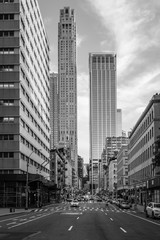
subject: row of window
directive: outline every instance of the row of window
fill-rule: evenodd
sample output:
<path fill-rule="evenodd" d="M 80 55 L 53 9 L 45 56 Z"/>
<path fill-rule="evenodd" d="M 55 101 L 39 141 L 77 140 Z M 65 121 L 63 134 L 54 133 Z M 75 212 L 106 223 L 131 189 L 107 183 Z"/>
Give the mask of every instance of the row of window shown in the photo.
<path fill-rule="evenodd" d="M 131 136 L 130 142 L 130 146 L 133 146 L 137 141 L 140 137 L 146 130 L 150 125 L 152 122 L 154 118 L 154 114 L 152 108 L 146 115 L 142 122 L 139 125 L 135 131 L 134 135 Z"/>
<path fill-rule="evenodd" d="M 27 62 L 26 58 L 22 52 L 21 53 L 21 58 L 23 62 L 27 68 L 30 73 L 32 80 L 33 80 L 38 91 L 41 95 L 41 97 L 45 103 L 47 108 L 47 103 L 45 98 L 44 95 L 45 92 L 45 95 L 49 103 L 49 90 L 48 88 L 48 93 L 45 89 L 44 84 L 41 79 L 38 72 L 32 59 L 33 58 L 30 58 L 32 67 L 34 67 L 35 74 L 36 72 L 37 74 L 37 78 L 39 82 L 40 82 L 43 89 L 43 95 L 42 92 L 40 89 L 40 87 L 35 78 L 28 64 L 28 60 Z M 21 72 L 23 77 L 25 80 L 28 79 L 25 73 L 21 67 Z M 27 85 L 28 83 L 28 86 L 32 87 L 31 86 L 29 83 L 29 79 Z M 35 96 L 37 99 L 38 100 L 37 96 L 35 94 Z M 29 58 L 29 55 L 28 56 Z"/>
<path fill-rule="evenodd" d="M 0 134 L 0 140 L 14 140 L 14 135 L 12 134 Z"/>
<path fill-rule="evenodd" d="M 41 17 L 38 7 L 37 3 L 38 2 L 34 1 L 35 5 L 35 8 L 33 5 L 33 1 L 30 1 L 31 7 L 32 10 L 36 10 L 34 12 L 34 18 L 37 20 L 35 21 L 34 22 L 33 17 L 31 13 L 30 8 L 27 1 L 24 3 L 26 3 L 27 9 L 29 11 L 26 11 L 24 7 L 23 2 L 21 2 L 21 5 L 22 11 L 25 17 L 26 13 L 26 12 L 30 13 L 31 22 L 34 24 L 37 23 L 37 27 L 38 31 L 40 34 L 40 38 L 41 38 L 43 42 L 43 46 L 45 46 L 45 52 L 43 53 L 47 52 L 47 49 L 49 52 L 49 48 L 47 44 L 45 43 L 47 42 L 46 33 L 45 33 Z M 36 11 L 37 9 L 37 13 L 36 15 Z M 45 42 L 44 40 L 45 38 Z M 45 57 L 45 54 L 44 55 Z M 48 59 L 49 61 L 49 58 Z"/>
<path fill-rule="evenodd" d="M 38 169 L 45 171 L 43 172 L 49 173 L 49 170 L 43 166 L 42 166 L 38 163 L 32 159 L 29 159 L 27 155 L 26 157 L 22 152 L 21 155 L 21 159 L 25 161 L 28 161 L 30 165 L 31 164 L 33 167 L 34 165 L 37 169 L 40 168 Z"/>
<path fill-rule="evenodd" d="M 14 31 L 0 31 L 0 37 L 14 37 Z"/>
<path fill-rule="evenodd" d="M 0 48 L 0 54 L 14 54 L 14 48 Z"/>
<path fill-rule="evenodd" d="M 41 121 L 45 127 L 48 133 L 49 133 L 50 130 L 43 118 L 42 115 L 40 115 L 39 111 L 37 109 L 34 105 L 28 94 L 26 92 L 22 85 L 21 86 L 21 90 L 23 94 L 26 98 L 29 104 L 31 105 L 32 109 L 34 109 L 35 114 L 36 114 Z M 49 119 L 47 117 L 47 119 L 49 123 Z M 45 138 L 47 139 L 47 134 Z"/>
<path fill-rule="evenodd" d="M 14 158 L 14 153 L 12 152 L 0 152 L 0 158 Z"/>
<path fill-rule="evenodd" d="M 21 125 L 34 139 L 42 146 L 43 146 L 44 149 L 48 152 L 49 152 L 49 149 L 47 147 L 40 139 L 33 131 L 25 122 L 25 121 L 21 119 Z M 41 133 L 44 135 L 44 132 Z"/>
<path fill-rule="evenodd" d="M 41 153 L 39 149 L 35 148 L 30 142 L 23 137 L 21 135 L 21 143 L 23 143 L 26 147 L 27 145 L 27 149 L 28 148 L 32 151 L 34 151 L 34 153 L 41 157 L 44 161 L 48 161 L 48 159 Z M 37 136 L 37 138 L 39 143 L 41 143 L 41 145 L 44 149 L 45 146 L 41 140 L 40 142 L 40 138 L 39 140 Z"/>
<path fill-rule="evenodd" d="M 130 170 L 131 170 L 137 167 L 138 166 L 139 166 L 144 162 L 153 157 L 153 145 L 149 147 L 138 156 L 138 157 L 133 160 L 135 161 L 132 161 L 129 165 Z"/>
<path fill-rule="evenodd" d="M 6 72 L 10 71 L 14 71 L 14 65 L 0 65 L 0 71 Z"/>
<path fill-rule="evenodd" d="M 14 88 L 14 83 L 6 83 L 0 82 L 0 88 Z"/>
<path fill-rule="evenodd" d="M 14 20 L 14 14 L 0 14 L 0 20 Z"/>
<path fill-rule="evenodd" d="M 153 126 L 143 137 L 143 139 L 142 137 L 138 143 L 137 141 L 137 145 L 136 143 L 133 148 L 130 152 L 129 154 L 129 158 L 131 158 L 146 145 L 154 136 Z"/>
<path fill-rule="evenodd" d="M 0 0 L 0 3 L 14 3 L 14 0 Z"/>
<path fill-rule="evenodd" d="M 14 117 L 0 117 L 0 123 L 14 123 L 15 119 Z"/>
<path fill-rule="evenodd" d="M 13 106 L 14 104 L 14 100 L 6 99 L 4 100 L 0 100 L 0 105 L 5 106 Z"/>
<path fill-rule="evenodd" d="M 43 46 L 42 44 L 43 38 L 41 37 L 39 37 L 40 29 L 39 27 L 37 31 L 36 25 L 34 25 L 35 21 L 35 20 L 30 21 L 34 24 L 30 24 L 30 23 L 27 17 L 26 18 L 26 22 L 28 26 L 27 28 L 23 19 L 23 17 L 21 17 L 21 24 L 23 31 L 23 35 L 24 33 L 27 37 L 28 42 L 31 46 L 32 44 L 31 40 L 33 41 L 34 49 L 34 51 L 36 47 L 38 53 L 40 54 L 39 56 L 43 65 L 43 69 L 42 74 L 45 70 L 45 74 L 48 75 L 49 70 L 48 61 L 49 61 L 48 52 L 45 46 L 47 45 L 43 42 Z M 32 37 L 31 39 L 29 36 L 29 28 L 30 30 L 30 34 Z M 32 26 L 34 27 L 32 31 Z M 45 49 L 47 51 L 44 51 L 44 47 Z M 32 16 L 31 14 L 30 12 L 30 16 Z M 36 37 L 37 35 L 37 39 Z"/>
<path fill-rule="evenodd" d="M 137 184 L 140 180 L 145 180 L 153 175 L 152 170 L 152 165 L 148 165 L 148 166 L 138 171 L 130 176 L 129 175 L 128 181 L 129 179 L 129 185 L 134 184 L 134 186 L 137 180 Z"/>

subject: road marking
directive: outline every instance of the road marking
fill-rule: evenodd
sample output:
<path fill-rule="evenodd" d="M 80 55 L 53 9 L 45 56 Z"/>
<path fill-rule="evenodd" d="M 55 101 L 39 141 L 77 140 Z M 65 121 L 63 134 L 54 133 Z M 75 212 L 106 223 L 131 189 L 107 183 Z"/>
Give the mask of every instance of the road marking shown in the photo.
<path fill-rule="evenodd" d="M 160 226 L 160 224 L 149 220 L 135 215 L 131 213 L 126 212 L 126 214 L 133 216 L 140 219 L 151 223 L 156 225 Z"/>
<path fill-rule="evenodd" d="M 16 217 L 14 217 L 7 219 L 1 220 L 0 222 L 5 222 L 9 220 L 16 220 L 22 217 L 27 216 L 29 215 L 24 214 L 26 215 L 21 215 L 21 216 L 14 218 Z"/>
<path fill-rule="evenodd" d="M 82 212 L 74 212 L 66 213 L 68 212 L 64 213 L 61 213 L 61 215 L 82 215 Z"/>
<path fill-rule="evenodd" d="M 79 219 L 79 217 L 76 218 Z"/>
<path fill-rule="evenodd" d="M 22 239 L 23 240 L 28 240 L 37 235 L 41 233 L 41 231 L 38 232 L 33 234 L 32 234 Z"/>
<path fill-rule="evenodd" d="M 26 221 L 28 219 L 21 219 L 18 221 Z"/>
<path fill-rule="evenodd" d="M 114 219 L 110 218 L 111 221 L 114 221 L 112 220 Z"/>
<path fill-rule="evenodd" d="M 125 231 L 122 227 L 119 228 L 125 233 L 127 233 L 126 229 Z"/>
<path fill-rule="evenodd" d="M 73 227 L 72 225 L 68 230 L 69 231 L 71 231 Z"/>
<path fill-rule="evenodd" d="M 16 224 L 17 225 L 11 226 L 11 227 L 8 227 L 8 229 L 14 228 L 20 226 L 20 225 L 24 225 L 25 224 L 39 219 L 50 215 L 53 214 L 53 212 L 52 213 L 44 214 L 44 215 L 42 215 L 42 216 L 38 217 L 37 218 L 31 219 L 25 222 L 22 222 L 22 223 Z M 55 213 L 55 212 L 54 213 Z"/>
<path fill-rule="evenodd" d="M 104 214 L 107 215 L 107 213 Z"/>
<path fill-rule="evenodd" d="M 17 222 L 14 222 L 6 224 L 7 225 L 11 225 L 16 223 Z"/>

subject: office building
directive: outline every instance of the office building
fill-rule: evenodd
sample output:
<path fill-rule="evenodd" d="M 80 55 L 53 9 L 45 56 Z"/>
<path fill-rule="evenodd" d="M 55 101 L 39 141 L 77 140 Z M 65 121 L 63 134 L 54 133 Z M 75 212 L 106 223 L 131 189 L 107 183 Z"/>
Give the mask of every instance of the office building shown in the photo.
<path fill-rule="evenodd" d="M 8 188 L 12 194 L 12 199 L 5 195 L 1 196 L 4 200 L 1 206 L 9 206 L 9 198 L 17 207 L 23 206 L 25 196 L 26 172 L 29 174 L 28 179 L 29 183 L 32 176 L 40 175 L 48 179 L 50 175 L 49 157 L 50 141 L 50 115 L 49 92 L 49 46 L 41 15 L 37 1 L 25 0 L 10 0 L 6 1 L 2 0 L 0 3 L 0 171 L 1 181 L 0 189 Z M 32 191 L 30 198 L 32 203 L 34 193 Z M 37 186 L 33 189 L 36 191 Z M 14 191 L 16 188 L 16 194 Z"/>
<path fill-rule="evenodd" d="M 76 59 L 76 26 L 75 19 L 74 10 L 69 7 L 63 7 L 65 8 L 60 10 L 60 20 L 58 24 L 58 72 L 59 80 L 58 78 L 59 87 L 58 85 L 59 91 L 59 138 L 60 144 L 69 145 L 71 150 L 71 157 L 73 169 L 74 177 L 72 185 L 77 185 L 78 167 L 77 158 L 78 160 L 77 151 L 77 82 Z"/>
<path fill-rule="evenodd" d="M 160 161 L 159 163 L 160 142 L 159 138 L 160 134 L 160 94 L 155 94 L 151 99 L 138 120 L 135 125 L 129 136 L 128 157 L 128 179 L 130 191 L 130 196 L 137 201 L 142 204 L 146 201 L 160 202 Z"/>
<path fill-rule="evenodd" d="M 105 141 L 106 137 L 116 136 L 117 107 L 117 89 L 116 66 L 116 53 L 89 53 L 89 71 L 90 93 L 90 159 L 92 171 L 93 172 L 92 177 L 92 183 L 94 182 L 95 185 L 98 186 L 98 168 L 99 160 L 101 159 L 101 155 L 105 146 Z"/>

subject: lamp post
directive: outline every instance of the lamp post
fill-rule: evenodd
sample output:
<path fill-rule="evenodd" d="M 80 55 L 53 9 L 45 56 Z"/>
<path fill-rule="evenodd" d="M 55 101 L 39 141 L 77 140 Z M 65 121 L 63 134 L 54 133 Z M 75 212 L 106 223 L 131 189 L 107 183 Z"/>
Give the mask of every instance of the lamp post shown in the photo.
<path fill-rule="evenodd" d="M 29 176 L 28 172 L 29 164 L 29 160 L 31 156 L 34 152 L 35 151 L 32 151 L 27 159 L 27 163 L 26 176 L 26 200 L 25 209 L 28 210 L 28 190 Z M 41 151 L 41 149 L 37 149 L 40 151 Z"/>
<path fill-rule="evenodd" d="M 35 151 L 32 151 L 27 159 L 27 165 L 26 178 L 26 202 L 25 209 L 28 210 L 28 182 L 29 178 L 28 180 L 29 175 L 28 175 L 29 161 L 30 157 L 33 153 Z"/>

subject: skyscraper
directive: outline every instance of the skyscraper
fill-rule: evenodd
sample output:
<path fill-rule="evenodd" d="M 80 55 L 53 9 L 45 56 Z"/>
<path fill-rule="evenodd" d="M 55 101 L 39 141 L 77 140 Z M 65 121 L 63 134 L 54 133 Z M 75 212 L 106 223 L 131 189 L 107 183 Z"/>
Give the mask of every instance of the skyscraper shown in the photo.
<path fill-rule="evenodd" d="M 71 151 L 71 156 L 72 164 L 77 176 L 78 165 L 77 167 L 77 82 L 76 59 L 76 26 L 74 14 L 74 10 L 69 7 L 63 7 L 65 8 L 60 10 L 60 20 L 58 24 L 58 71 L 59 77 L 58 81 L 59 87 L 59 137 L 60 143 L 68 146 L 69 144 Z M 75 184 L 76 180 L 77 179 L 73 180 L 73 184 Z"/>
<path fill-rule="evenodd" d="M 101 159 L 101 155 L 105 146 L 105 141 L 106 137 L 116 136 L 117 107 L 117 91 L 116 68 L 116 53 L 89 53 L 89 68 L 90 90 L 90 160 L 91 162 L 93 175 L 92 176 L 92 183 L 98 184 L 98 168 L 99 160 Z"/>

